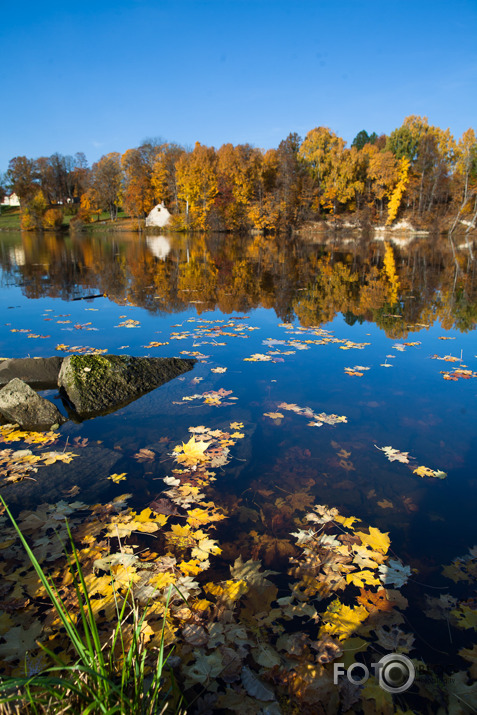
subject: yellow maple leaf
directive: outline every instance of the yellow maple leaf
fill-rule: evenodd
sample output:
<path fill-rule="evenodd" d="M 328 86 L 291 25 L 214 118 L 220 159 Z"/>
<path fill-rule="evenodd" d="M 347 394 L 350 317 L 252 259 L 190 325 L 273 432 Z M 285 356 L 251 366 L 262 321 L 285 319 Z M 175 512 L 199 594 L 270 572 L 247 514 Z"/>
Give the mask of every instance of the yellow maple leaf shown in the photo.
<path fill-rule="evenodd" d="M 211 443 L 200 440 L 196 442 L 194 434 L 187 443 L 182 442 L 182 445 L 176 446 L 173 451 L 176 456 L 176 461 L 187 466 L 193 466 L 200 462 L 207 462 L 208 456 L 204 453 Z"/>
<path fill-rule="evenodd" d="M 204 585 L 204 591 L 216 596 L 220 599 L 230 603 L 233 603 L 249 590 L 249 586 L 246 581 L 242 580 L 237 581 L 231 580 L 227 580 L 221 584 L 210 582 Z"/>
<path fill-rule="evenodd" d="M 44 444 L 49 442 L 53 442 L 59 437 L 59 433 L 51 431 L 47 432 L 34 432 L 28 433 L 28 436 L 24 438 L 24 441 L 30 444 Z"/>
<path fill-rule="evenodd" d="M 79 456 L 71 452 L 46 452 L 42 454 L 42 460 L 45 465 L 49 465 L 53 464 L 58 461 L 65 463 L 70 463 L 74 457 Z"/>
<path fill-rule="evenodd" d="M 412 472 L 421 477 L 436 477 L 441 479 L 446 478 L 447 474 L 441 470 L 434 470 L 430 468 L 424 466 L 420 466 Z"/>
<path fill-rule="evenodd" d="M 243 429 L 244 425 L 244 423 L 238 422 L 231 422 L 230 424 L 230 428 L 233 430 L 239 430 Z"/>
<path fill-rule="evenodd" d="M 215 396 L 207 396 L 204 401 L 205 404 L 215 405 L 217 406 L 221 404 L 221 401 L 219 397 Z"/>
<path fill-rule="evenodd" d="M 335 599 L 328 607 L 328 608 L 322 616 L 323 625 L 320 629 L 318 638 L 322 638 L 326 634 L 333 635 L 341 640 L 348 638 L 351 634 L 355 632 L 363 621 L 368 617 L 369 613 L 363 606 L 349 607 L 339 601 L 339 599 Z"/>
<path fill-rule="evenodd" d="M 171 531 L 166 534 L 166 539 L 179 548 L 183 548 L 195 544 L 195 540 L 191 532 L 191 527 L 188 525 L 181 526 L 180 524 L 175 524 L 171 526 Z"/>
<path fill-rule="evenodd" d="M 206 599 L 199 599 L 199 600 L 195 602 L 192 606 L 193 609 L 197 611 L 206 611 L 212 604 L 211 602 Z"/>
<path fill-rule="evenodd" d="M 355 532 L 360 539 L 363 545 L 368 546 L 374 551 L 378 551 L 385 554 L 388 550 L 390 545 L 390 539 L 388 535 L 389 532 L 381 532 L 379 529 L 369 526 L 369 535 L 362 532 Z"/>
<path fill-rule="evenodd" d="M 282 413 L 278 412 L 266 412 L 268 413 L 264 413 L 264 416 L 268 417 L 273 420 L 280 421 L 282 420 L 284 416 Z"/>
<path fill-rule="evenodd" d="M 359 519 L 355 517 L 351 516 L 352 517 L 344 517 L 340 515 L 337 515 L 334 519 L 335 522 L 341 523 L 344 527 L 352 529 L 354 528 L 353 526 L 354 522 L 359 521 Z"/>
<path fill-rule="evenodd" d="M 121 481 L 126 479 L 126 474 L 128 473 L 124 473 L 118 474 L 119 473 L 114 473 L 107 477 L 115 483 L 119 483 Z"/>
<path fill-rule="evenodd" d="M 188 561 L 183 561 L 178 564 L 178 568 L 186 575 L 196 575 L 203 570 L 203 563 L 197 559 L 192 559 Z"/>
<path fill-rule="evenodd" d="M 465 629 L 471 628 L 477 630 L 477 610 L 468 606 L 464 604 L 459 604 L 458 608 L 451 611 L 451 614 L 458 619 L 457 627 Z"/>
<path fill-rule="evenodd" d="M 418 475 L 422 477 L 431 476 L 431 478 L 434 474 L 434 470 L 424 466 L 420 466 L 413 470 L 413 473 Z"/>
<path fill-rule="evenodd" d="M 155 514 L 153 519 L 149 519 L 141 518 L 141 515 L 145 512 L 141 512 L 138 516 L 134 518 L 134 522 L 139 522 L 140 526 L 135 529 L 135 531 L 151 532 L 156 531 L 166 524 L 169 517 L 164 514 Z"/>
<path fill-rule="evenodd" d="M 135 521 L 140 522 L 146 522 L 151 520 L 151 517 L 153 513 L 151 509 L 149 508 L 144 508 L 139 514 L 135 514 L 134 517 Z"/>
<path fill-rule="evenodd" d="M 197 544 L 192 550 L 192 556 L 197 558 L 203 561 L 207 559 L 210 554 L 220 554 L 221 550 L 216 541 L 206 537 L 200 540 Z"/>
<path fill-rule="evenodd" d="M 24 439 L 31 433 L 17 429 L 20 426 L 16 425 L 6 425 L 0 428 L 0 432 L 2 441 L 8 442 L 19 441 Z"/>
<path fill-rule="evenodd" d="M 176 577 L 169 572 L 164 572 L 156 575 L 149 581 L 150 585 L 158 589 L 163 589 L 167 586 L 176 582 Z"/>
<path fill-rule="evenodd" d="M 378 585 L 382 582 L 369 570 L 362 570 L 362 571 L 350 573 L 346 575 L 346 582 L 351 583 L 363 589 L 365 584 L 370 585 Z"/>
<path fill-rule="evenodd" d="M 194 528 L 199 526 L 224 519 L 225 515 L 204 509 L 200 508 L 195 508 L 187 511 L 188 519 L 187 517 L 187 522 L 190 526 Z"/>

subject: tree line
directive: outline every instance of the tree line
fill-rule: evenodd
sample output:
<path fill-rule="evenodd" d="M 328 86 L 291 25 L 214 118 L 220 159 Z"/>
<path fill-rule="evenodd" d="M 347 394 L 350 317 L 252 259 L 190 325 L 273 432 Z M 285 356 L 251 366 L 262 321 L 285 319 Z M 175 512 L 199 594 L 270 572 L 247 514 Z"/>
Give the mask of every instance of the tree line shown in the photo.
<path fill-rule="evenodd" d="M 474 224 L 477 217 L 477 139 L 473 129 L 468 129 L 457 142 L 450 132 L 429 124 L 426 117 L 411 116 L 387 136 L 360 130 L 350 146 L 329 128 L 320 126 L 309 131 L 304 139 L 293 132 L 275 148 L 265 151 L 246 144 L 224 144 L 218 149 L 197 143 L 192 150 L 163 140 L 148 140 L 122 154 L 115 152 L 104 155 L 89 168 L 85 155 L 78 152 L 74 157 L 58 155 L 33 159 L 22 156 L 12 158 L 0 188 L 0 192 L 14 191 L 20 198 L 23 229 L 60 226 L 64 210 L 75 214 L 73 222 L 79 226 L 90 222 L 103 211 L 115 220 L 121 208 L 131 217 L 142 221 L 156 204 L 163 202 L 172 215 L 171 226 L 175 230 L 260 231 L 278 231 L 299 226 L 306 222 L 355 214 L 372 222 L 391 224 L 403 214 L 427 225 L 436 217 L 446 216 L 456 224 L 460 218 Z"/>

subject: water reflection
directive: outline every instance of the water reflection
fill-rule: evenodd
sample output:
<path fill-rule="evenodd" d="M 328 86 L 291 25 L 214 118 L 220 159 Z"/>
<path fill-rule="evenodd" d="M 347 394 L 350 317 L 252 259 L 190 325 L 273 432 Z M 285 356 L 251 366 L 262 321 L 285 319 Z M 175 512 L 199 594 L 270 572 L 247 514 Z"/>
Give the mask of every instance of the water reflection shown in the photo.
<path fill-rule="evenodd" d="M 161 235 L 159 236 L 150 236 L 146 238 L 146 243 L 148 247 L 152 253 L 155 257 L 161 260 L 165 260 L 171 249 L 171 244 L 167 237 Z"/>
<path fill-rule="evenodd" d="M 364 240 L 356 235 L 324 245 L 297 239 L 285 240 L 264 237 L 163 235 L 143 237 L 125 233 L 102 235 L 63 236 L 26 234 L 9 234 L 0 239 L 0 259 L 4 280 L 18 284 L 27 298 L 58 297 L 69 300 L 93 293 L 103 293 L 116 303 L 137 305 L 155 313 L 176 313 L 194 304 L 198 313 L 217 308 L 226 313 L 247 311 L 258 306 L 273 308 L 280 319 L 287 321 L 297 317 L 303 326 L 326 324 L 341 312 L 349 324 L 366 321 L 374 322 L 390 337 L 398 338 L 440 320 L 443 327 L 467 331 L 475 327 L 477 320 L 477 286 L 474 262 L 469 260 L 466 252 L 459 252 L 444 238 L 417 238 L 404 244 Z"/>

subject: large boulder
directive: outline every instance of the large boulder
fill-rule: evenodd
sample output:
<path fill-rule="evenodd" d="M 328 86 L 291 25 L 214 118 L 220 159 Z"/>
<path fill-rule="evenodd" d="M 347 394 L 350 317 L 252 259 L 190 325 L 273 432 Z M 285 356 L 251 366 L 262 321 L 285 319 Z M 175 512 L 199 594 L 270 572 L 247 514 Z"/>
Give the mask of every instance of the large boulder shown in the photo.
<path fill-rule="evenodd" d="M 15 378 L 0 390 L 0 412 L 9 422 L 17 423 L 23 428 L 29 430 L 43 430 L 50 429 L 52 425 L 65 423 L 66 419 L 52 403 L 41 397 L 21 379 Z"/>
<path fill-rule="evenodd" d="M 110 412 L 115 410 L 151 390 L 192 369 L 196 361 L 192 359 L 166 358 L 155 358 L 109 355 L 73 355 L 64 359 L 58 378 L 58 384 L 62 394 L 69 402 L 80 419 Z"/>
<path fill-rule="evenodd" d="M 18 378 L 33 388 L 38 389 L 53 389 L 57 387 L 57 381 L 63 358 L 59 357 L 53 357 L 45 358 L 36 357 L 32 358 L 5 359 L 0 361 L 0 385 L 5 385 L 14 378 Z"/>

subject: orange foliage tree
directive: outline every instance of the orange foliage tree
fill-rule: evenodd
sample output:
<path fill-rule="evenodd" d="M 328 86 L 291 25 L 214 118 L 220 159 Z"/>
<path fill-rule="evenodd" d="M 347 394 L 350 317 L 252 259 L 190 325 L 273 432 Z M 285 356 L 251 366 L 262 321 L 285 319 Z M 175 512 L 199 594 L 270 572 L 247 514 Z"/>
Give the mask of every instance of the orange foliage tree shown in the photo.
<path fill-rule="evenodd" d="M 217 156 L 214 148 L 204 146 L 196 142 L 194 150 L 181 156 L 176 165 L 176 175 L 178 190 L 178 198 L 183 208 L 182 227 L 188 227 L 199 230 L 205 230 L 210 212 L 218 194 L 217 165 Z"/>

